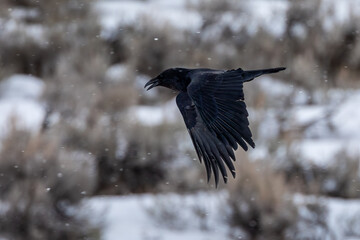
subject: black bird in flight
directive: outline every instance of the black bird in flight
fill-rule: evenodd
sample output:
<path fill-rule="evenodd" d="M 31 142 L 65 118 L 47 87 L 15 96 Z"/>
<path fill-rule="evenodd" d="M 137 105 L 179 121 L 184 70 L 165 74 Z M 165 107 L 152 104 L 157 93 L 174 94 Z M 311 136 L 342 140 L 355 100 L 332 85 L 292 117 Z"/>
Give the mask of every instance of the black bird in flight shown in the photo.
<path fill-rule="evenodd" d="M 252 139 L 252 134 L 249 128 L 248 114 L 244 100 L 243 83 L 250 81 L 259 76 L 264 74 L 275 73 L 286 69 L 281 67 L 279 68 L 245 71 L 240 68 L 235 70 L 192 69 L 180 68 L 173 68 L 165 70 L 158 76 L 146 83 L 145 88 L 151 89 L 157 86 L 163 86 L 179 92 L 176 98 L 177 105 L 182 115 L 196 151 L 200 162 L 204 162 L 206 169 L 208 182 L 213 172 L 217 186 L 219 179 L 219 169 L 226 184 L 227 181 L 227 172 L 225 164 L 235 179 L 235 169 L 232 160 L 235 161 L 234 151 L 240 145 L 245 151 L 249 150 L 247 144 L 254 148 L 255 144 Z"/>

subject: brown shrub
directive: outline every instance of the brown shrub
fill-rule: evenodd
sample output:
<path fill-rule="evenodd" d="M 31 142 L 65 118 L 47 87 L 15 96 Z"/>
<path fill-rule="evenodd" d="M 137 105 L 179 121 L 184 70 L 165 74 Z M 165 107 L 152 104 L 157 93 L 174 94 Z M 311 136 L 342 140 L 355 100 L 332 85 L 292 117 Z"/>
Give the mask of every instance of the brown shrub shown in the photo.
<path fill-rule="evenodd" d="M 168 173 L 167 165 L 171 163 L 175 157 L 176 152 L 176 141 L 173 136 L 169 133 L 174 130 L 171 126 L 166 124 L 157 126 L 148 127 L 137 124 L 126 126 L 122 126 L 122 133 L 119 137 L 123 138 L 123 141 L 127 142 L 123 148 L 121 153 L 115 151 L 119 149 L 99 149 L 100 153 L 98 156 L 98 167 L 99 175 L 102 177 L 99 183 L 99 191 L 107 193 L 111 192 L 113 193 L 122 194 L 130 192 L 157 192 L 161 190 L 163 185 L 168 177 Z"/>
<path fill-rule="evenodd" d="M 187 2 L 187 6 L 189 9 L 193 9 L 198 11 L 203 14 L 210 14 L 208 15 L 222 13 L 227 11 L 236 10 L 240 8 L 241 4 L 238 3 L 242 1 L 238 1 L 231 0 L 217 1 L 209 1 L 204 0 L 200 1 L 189 1 Z"/>
<path fill-rule="evenodd" d="M 8 15 L 9 9 L 9 5 L 7 1 L 1 1 L 0 4 L 0 14 L 1 18 L 6 18 Z"/>
<path fill-rule="evenodd" d="M 124 61 L 130 64 L 134 70 L 147 75 L 154 76 L 163 70 L 170 67 L 185 65 L 189 65 L 186 60 L 189 60 L 186 50 L 183 41 L 186 41 L 184 33 L 178 31 L 169 25 L 166 25 L 161 27 L 151 24 L 152 20 L 147 16 L 143 16 L 136 25 L 126 26 L 122 26 L 121 31 L 119 31 L 107 40 L 110 50 L 113 63 Z"/>
<path fill-rule="evenodd" d="M 98 229 L 87 220 L 87 216 L 83 216 L 79 211 L 69 212 L 69 208 L 74 208 L 84 196 L 92 193 L 96 180 L 91 160 L 85 152 L 85 158 L 79 153 L 70 154 L 61 148 L 54 136 L 33 134 L 26 131 L 13 129 L 3 140 L 0 155 L 0 186 L 1 200 L 5 207 L 0 216 L 0 227 L 1 235 L 13 239 L 77 239 L 81 238 L 98 239 Z"/>
<path fill-rule="evenodd" d="M 10 19 L 11 14 L 4 19 L 5 23 L 11 22 L 16 28 L 10 30 L 0 38 L 0 66 L 5 69 L 9 69 L 13 72 L 36 75 L 37 76 L 48 76 L 52 74 L 56 66 L 58 58 L 63 51 L 94 40 L 99 33 L 99 28 L 96 22 L 96 17 L 90 11 L 90 7 L 91 1 L 72 1 L 68 0 L 56 1 L 37 1 L 24 0 L 20 1 L 8 1 L 9 9 L 27 12 L 32 11 L 36 14 L 23 14 L 34 17 L 29 20 L 28 18 Z M 75 20 L 78 24 L 73 24 Z"/>
<path fill-rule="evenodd" d="M 326 205 L 323 205 L 323 202 L 319 199 L 314 198 L 310 197 L 304 197 L 303 201 L 297 202 L 298 219 L 295 224 L 290 227 L 286 232 L 284 239 L 294 240 L 313 239 L 336 239 L 334 235 L 334 230 L 329 228 L 327 221 L 328 215 L 327 217 L 328 210 Z M 279 239 L 278 237 L 274 239 Z"/>
<path fill-rule="evenodd" d="M 292 200 L 286 198 L 286 185 L 282 176 L 273 172 L 267 164 L 253 163 L 244 158 L 240 160 L 241 166 L 237 175 L 236 181 L 236 185 L 230 187 L 231 192 L 228 201 L 231 208 L 231 212 L 229 218 L 230 224 L 243 230 L 249 235 L 249 239 L 275 239 L 284 239 L 285 233 L 288 228 L 295 224 L 297 220 L 297 212 Z"/>
<path fill-rule="evenodd" d="M 344 150 L 335 156 L 335 161 L 327 167 L 324 167 L 309 163 L 307 160 L 305 164 L 297 156 L 290 156 L 282 171 L 284 171 L 289 185 L 293 187 L 295 191 L 299 191 L 308 194 L 324 195 L 333 197 L 350 198 L 357 198 L 360 196 L 359 159 L 349 156 Z"/>
<path fill-rule="evenodd" d="M 311 92 L 318 87 L 331 86 L 351 87 L 360 85 L 357 77 L 359 70 L 358 31 L 360 22 L 356 13 L 350 13 L 351 19 L 343 24 L 337 23 L 330 29 L 324 29 L 324 19 L 331 17 L 334 11 L 330 11 L 323 15 L 320 11 L 321 1 L 296 1 L 290 1 L 290 6 L 286 15 L 285 34 L 280 38 L 271 34 L 265 29 L 258 29 L 254 35 L 250 35 L 245 28 L 234 30 L 230 29 L 226 24 L 219 30 L 220 21 L 224 13 L 239 15 L 246 14 L 241 7 L 241 3 L 237 1 L 228 1 L 224 3 L 219 1 L 200 1 L 198 9 L 196 3 L 189 6 L 199 10 L 204 20 L 201 33 L 197 35 L 193 34 L 197 48 L 192 50 L 197 53 L 189 56 L 197 59 L 200 66 L 221 68 L 225 69 L 241 67 L 246 69 L 267 67 L 270 62 L 274 66 L 287 66 L 287 71 L 281 77 L 298 85 L 304 87 Z M 214 29 L 218 30 L 215 39 L 202 37 L 210 34 Z M 213 61 L 205 61 L 210 57 Z M 198 56 L 203 56 L 201 61 Z"/>
<path fill-rule="evenodd" d="M 277 172 L 267 163 L 262 161 L 254 162 L 250 162 L 245 157 L 240 160 L 241 166 L 235 182 L 230 188 L 230 195 L 228 199 L 228 203 L 230 207 L 229 216 L 229 223 L 236 229 L 240 229 L 240 237 L 243 239 L 317 239 L 320 237 L 331 235 L 331 230 L 327 228 L 326 217 L 326 209 L 321 203 L 321 201 L 308 201 L 306 196 L 298 196 L 301 200 L 297 200 L 289 189 L 289 184 L 281 173 Z M 236 240 L 239 236 L 238 231 L 234 231 L 232 236 Z"/>
<path fill-rule="evenodd" d="M 299 84 L 303 85 L 311 90 L 311 88 L 322 86 L 324 81 L 329 82 L 330 86 L 340 86 L 345 87 L 354 86 L 358 86 L 358 82 L 354 81 L 354 73 L 359 73 L 358 60 L 352 61 L 352 59 L 358 59 L 358 54 L 355 50 L 359 37 L 356 30 L 359 29 L 358 18 L 354 12 L 351 20 L 343 24 L 336 23 L 332 28 L 327 30 L 323 27 L 324 23 L 324 19 L 329 17 L 334 14 L 332 10 L 328 11 L 327 16 L 321 16 L 319 8 L 321 1 L 292 1 L 289 9 L 287 13 L 287 20 L 285 40 L 287 51 L 288 63 L 291 67 L 293 79 Z M 295 28 L 301 28 L 306 36 L 300 37 L 295 35 Z M 346 69 L 347 74 L 344 74 L 344 65 Z"/>

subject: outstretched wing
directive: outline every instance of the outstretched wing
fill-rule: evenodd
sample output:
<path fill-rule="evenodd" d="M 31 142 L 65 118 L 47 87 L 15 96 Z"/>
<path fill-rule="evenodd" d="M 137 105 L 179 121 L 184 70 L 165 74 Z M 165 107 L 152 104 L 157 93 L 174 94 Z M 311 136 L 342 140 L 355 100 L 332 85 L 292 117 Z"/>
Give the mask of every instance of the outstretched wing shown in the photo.
<path fill-rule="evenodd" d="M 230 145 L 236 151 L 238 143 L 245 151 L 248 149 L 247 143 L 254 148 L 255 145 L 252 139 L 252 134 L 249 128 L 248 114 L 244 100 L 243 86 L 243 82 L 249 81 L 263 73 L 259 71 L 244 71 L 240 69 L 218 73 L 210 71 L 206 73 L 194 73 L 191 77 L 191 82 L 188 87 L 187 91 L 208 130 L 222 142 L 226 146 Z"/>
<path fill-rule="evenodd" d="M 230 146 L 225 144 L 216 137 L 208 128 L 201 117 L 192 100 L 186 92 L 180 92 L 176 99 L 177 104 L 184 119 L 187 128 L 198 156 L 200 162 L 204 162 L 206 168 L 208 180 L 209 181 L 212 172 L 213 172 L 215 179 L 216 186 L 218 184 L 219 178 L 219 169 L 223 177 L 225 183 L 227 181 L 227 172 L 225 166 L 226 165 L 230 171 L 234 178 L 235 176 L 235 169 L 232 160 L 235 160 L 235 158 L 233 150 Z"/>

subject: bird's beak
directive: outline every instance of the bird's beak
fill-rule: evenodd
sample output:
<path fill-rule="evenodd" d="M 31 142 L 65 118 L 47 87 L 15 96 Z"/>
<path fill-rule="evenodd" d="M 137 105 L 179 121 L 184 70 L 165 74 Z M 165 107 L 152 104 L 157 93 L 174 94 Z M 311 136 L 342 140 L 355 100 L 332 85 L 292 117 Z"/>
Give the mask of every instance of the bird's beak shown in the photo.
<path fill-rule="evenodd" d="M 148 87 L 149 86 L 149 88 L 147 90 L 147 91 L 159 85 L 160 85 L 160 81 L 156 78 L 155 78 L 153 79 L 152 79 L 145 84 L 144 88 Z"/>

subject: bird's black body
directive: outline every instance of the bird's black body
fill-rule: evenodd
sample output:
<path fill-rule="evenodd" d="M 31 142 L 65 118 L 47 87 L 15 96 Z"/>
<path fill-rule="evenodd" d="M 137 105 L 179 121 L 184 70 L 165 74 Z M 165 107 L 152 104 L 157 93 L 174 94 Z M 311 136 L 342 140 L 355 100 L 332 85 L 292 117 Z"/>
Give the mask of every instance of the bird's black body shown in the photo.
<path fill-rule="evenodd" d="M 217 185 L 219 178 L 219 169 L 225 183 L 227 180 L 227 176 L 226 165 L 234 178 L 235 176 L 235 169 L 233 163 L 235 160 L 234 152 L 239 144 L 245 151 L 248 150 L 248 146 L 255 147 L 249 127 L 248 114 L 244 100 L 243 83 L 249 81 L 263 74 L 273 73 L 284 70 L 286 68 L 278 68 L 248 71 L 245 71 L 241 69 L 224 71 L 225 70 L 201 69 L 171 68 L 163 72 L 158 76 L 147 83 L 145 87 L 149 86 L 148 90 L 156 86 L 163 86 L 179 92 L 176 101 L 182 115 L 194 146 L 200 161 L 204 161 L 209 181 L 212 171 Z"/>

